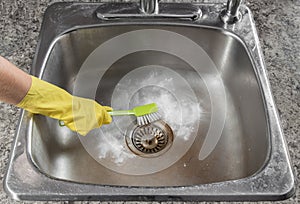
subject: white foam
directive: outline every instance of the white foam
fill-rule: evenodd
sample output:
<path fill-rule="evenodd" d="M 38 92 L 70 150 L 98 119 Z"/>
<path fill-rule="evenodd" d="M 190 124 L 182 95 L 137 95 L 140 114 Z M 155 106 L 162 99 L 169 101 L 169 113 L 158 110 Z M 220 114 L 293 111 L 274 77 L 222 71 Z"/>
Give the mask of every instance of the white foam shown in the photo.
<path fill-rule="evenodd" d="M 163 120 L 172 128 L 174 135 L 174 140 L 182 144 L 186 141 L 190 140 L 192 136 L 195 138 L 196 131 L 198 127 L 201 115 L 201 107 L 192 89 L 184 79 L 178 79 L 179 74 L 170 74 L 170 71 L 162 71 L 162 69 L 152 69 L 151 71 L 147 71 L 142 74 L 138 72 L 139 79 L 133 75 L 124 76 L 116 86 L 112 100 L 112 105 L 114 109 L 125 109 L 132 108 L 136 106 L 156 102 Z M 127 128 L 131 123 L 135 121 L 135 117 L 114 116 L 112 125 L 105 125 L 101 127 L 100 133 L 101 137 L 98 137 L 98 142 L 96 150 L 99 160 L 108 160 L 115 163 L 117 165 L 125 164 L 127 160 L 136 157 L 128 148 L 125 143 L 125 136 Z"/>

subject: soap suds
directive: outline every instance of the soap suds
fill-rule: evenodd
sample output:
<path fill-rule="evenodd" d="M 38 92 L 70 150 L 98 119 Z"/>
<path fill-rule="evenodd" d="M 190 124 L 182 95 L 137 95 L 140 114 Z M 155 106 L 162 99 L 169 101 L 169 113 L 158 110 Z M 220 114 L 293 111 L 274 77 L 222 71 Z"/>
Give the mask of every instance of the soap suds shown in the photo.
<path fill-rule="evenodd" d="M 184 144 L 184 142 L 189 140 L 196 136 L 201 114 L 201 107 L 193 91 L 186 80 L 174 71 L 159 69 L 153 69 L 150 71 L 148 69 L 138 71 L 134 70 L 123 77 L 116 86 L 114 92 L 112 99 L 112 106 L 115 110 L 130 109 L 136 106 L 152 103 L 156 103 L 163 120 L 172 128 L 174 135 L 174 142 L 176 141 Z M 112 162 L 119 166 L 125 164 L 128 159 L 131 159 L 137 156 L 130 151 L 126 145 L 124 138 L 128 127 L 133 123 L 135 123 L 135 117 L 131 116 L 114 116 L 112 124 L 102 126 L 98 132 L 98 138 L 96 152 L 100 161 L 105 162 L 107 161 Z"/>

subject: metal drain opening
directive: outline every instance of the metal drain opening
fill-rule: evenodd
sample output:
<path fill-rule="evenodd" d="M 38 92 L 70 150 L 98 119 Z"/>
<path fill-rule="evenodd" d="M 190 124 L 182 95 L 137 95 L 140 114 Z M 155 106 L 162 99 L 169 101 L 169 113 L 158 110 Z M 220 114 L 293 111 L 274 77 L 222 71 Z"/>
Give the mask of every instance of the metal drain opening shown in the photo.
<path fill-rule="evenodd" d="M 173 133 L 170 127 L 166 123 L 161 120 L 154 122 L 147 125 L 141 126 L 135 126 L 129 130 L 126 136 L 126 141 L 127 145 L 132 152 L 142 157 L 156 157 L 164 153 L 171 147 L 173 140 Z"/>

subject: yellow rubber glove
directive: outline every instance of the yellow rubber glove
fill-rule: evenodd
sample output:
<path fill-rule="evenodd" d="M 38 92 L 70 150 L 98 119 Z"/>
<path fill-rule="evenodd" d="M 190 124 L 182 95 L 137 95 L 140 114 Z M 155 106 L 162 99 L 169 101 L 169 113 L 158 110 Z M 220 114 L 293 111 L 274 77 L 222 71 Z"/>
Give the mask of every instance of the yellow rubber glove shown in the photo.
<path fill-rule="evenodd" d="M 66 126 L 72 130 L 75 131 L 84 136 L 91 130 L 99 127 L 103 124 L 107 124 L 111 123 L 112 119 L 110 115 L 106 112 L 112 110 L 112 107 L 102 106 L 93 100 L 79 97 L 73 96 L 66 91 L 54 85 L 44 81 L 32 76 L 32 83 L 30 88 L 27 94 L 17 106 L 26 110 L 32 113 L 40 114 L 63 121 Z"/>

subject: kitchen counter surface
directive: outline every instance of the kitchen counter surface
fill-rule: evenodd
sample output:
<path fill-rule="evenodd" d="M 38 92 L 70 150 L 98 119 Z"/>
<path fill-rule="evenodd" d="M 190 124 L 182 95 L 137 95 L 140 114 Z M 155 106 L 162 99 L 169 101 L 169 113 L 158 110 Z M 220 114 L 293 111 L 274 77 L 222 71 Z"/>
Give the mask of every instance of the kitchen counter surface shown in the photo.
<path fill-rule="evenodd" d="M 249 6 L 253 13 L 256 23 L 272 90 L 279 114 L 289 150 L 295 173 L 296 179 L 299 180 L 300 164 L 300 58 L 300 0 L 276 0 L 272 1 L 266 0 L 243 0 Z M 47 6 L 56 1 L 38 0 L 0 0 L 0 55 L 6 58 L 23 70 L 28 72 L 31 66 L 37 44 L 38 36 L 41 25 L 43 14 Z M 18 108 L 0 102 L 0 179 L 2 184 L 5 173 L 15 133 L 20 111 Z M 0 203 L 24 203 L 14 201 L 6 195 L 1 184 L 0 191 Z M 299 183 L 295 196 L 287 200 L 276 202 L 290 204 L 299 203 L 300 195 Z M 89 203 L 87 202 L 33 202 L 36 203 Z M 257 202 L 260 203 L 275 203 L 273 202 Z M 114 202 L 116 204 L 125 202 Z M 92 203 L 100 203 L 98 202 L 89 202 Z"/>

